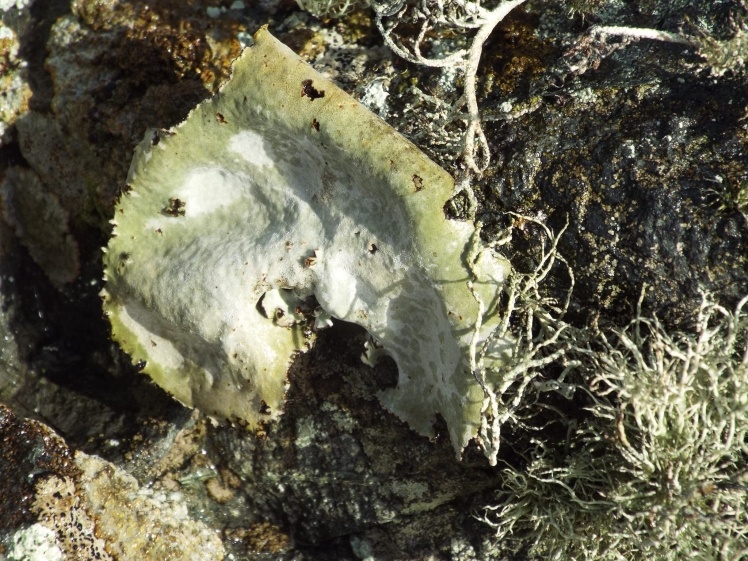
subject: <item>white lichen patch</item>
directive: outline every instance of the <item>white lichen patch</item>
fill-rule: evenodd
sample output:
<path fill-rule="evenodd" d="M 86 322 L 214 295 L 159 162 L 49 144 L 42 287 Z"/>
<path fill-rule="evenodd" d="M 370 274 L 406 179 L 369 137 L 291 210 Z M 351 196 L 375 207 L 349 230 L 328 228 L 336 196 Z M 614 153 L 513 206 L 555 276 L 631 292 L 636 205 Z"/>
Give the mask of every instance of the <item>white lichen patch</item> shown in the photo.
<path fill-rule="evenodd" d="M 184 122 L 170 131 L 150 132 L 137 150 L 129 173 L 129 187 L 116 208 L 114 233 L 105 257 L 107 286 L 104 297 L 114 336 L 154 380 L 186 404 L 198 406 L 210 414 L 245 421 L 250 427 L 279 416 L 293 355 L 312 346 L 315 328 L 329 324 L 330 317 L 362 325 L 399 367 L 398 386 L 379 395 L 383 404 L 422 435 L 432 435 L 435 414 L 443 415 L 458 453 L 479 430 L 484 393 L 470 368 L 470 347 L 480 308 L 476 296 L 486 303 L 483 325 L 490 329 L 497 290 L 510 268 L 490 251 L 470 249 L 474 226 L 446 219 L 443 208 L 454 189 L 452 178 L 385 123 L 306 64 L 263 28 L 254 36 L 255 42 L 234 64 L 232 78 L 214 98 L 199 105 Z"/>
<path fill-rule="evenodd" d="M 55 532 L 42 524 L 36 523 L 13 534 L 7 556 L 8 561 L 62 561 L 63 557 L 63 553 L 55 542 Z"/>

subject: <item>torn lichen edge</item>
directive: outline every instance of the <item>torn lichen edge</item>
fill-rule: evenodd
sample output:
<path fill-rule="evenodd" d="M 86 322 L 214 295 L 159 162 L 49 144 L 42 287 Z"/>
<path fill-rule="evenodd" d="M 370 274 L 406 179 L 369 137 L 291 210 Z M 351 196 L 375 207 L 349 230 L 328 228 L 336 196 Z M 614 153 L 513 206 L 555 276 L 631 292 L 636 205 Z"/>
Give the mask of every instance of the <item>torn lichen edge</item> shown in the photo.
<path fill-rule="evenodd" d="M 479 430 L 484 393 L 470 368 L 469 353 L 479 312 L 477 294 L 490 312 L 480 321 L 486 333 L 492 330 L 498 290 L 510 272 L 509 264 L 486 249 L 474 249 L 474 225 L 446 219 L 443 209 L 455 186 L 451 177 L 387 124 L 309 66 L 262 27 L 254 36 L 255 43 L 234 62 L 231 80 L 213 98 L 198 105 L 181 124 L 169 131 L 148 134 L 136 151 L 128 178 L 129 189 L 116 206 L 113 235 L 105 254 L 104 310 L 111 321 L 113 336 L 135 361 L 145 361 L 144 371 L 179 400 L 215 416 L 245 421 L 251 428 L 280 414 L 290 365 L 296 353 L 312 346 L 311 318 L 319 313 L 364 326 L 399 367 L 398 386 L 379 393 L 380 402 L 422 435 L 432 436 L 436 413 L 444 418 L 458 456 Z"/>

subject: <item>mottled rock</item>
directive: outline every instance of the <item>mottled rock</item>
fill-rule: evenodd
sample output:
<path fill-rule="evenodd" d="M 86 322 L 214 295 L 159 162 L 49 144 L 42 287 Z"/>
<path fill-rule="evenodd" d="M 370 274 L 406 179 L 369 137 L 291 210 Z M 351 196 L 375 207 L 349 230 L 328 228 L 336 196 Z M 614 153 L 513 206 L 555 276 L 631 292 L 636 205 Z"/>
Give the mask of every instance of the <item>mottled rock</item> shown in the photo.
<path fill-rule="evenodd" d="M 446 427 L 440 424 L 436 442 L 418 435 L 382 408 L 376 398 L 376 392 L 394 383 L 398 374 L 392 361 L 372 369 L 360 363 L 360 345 L 365 339 L 365 331 L 350 325 L 340 325 L 320 334 L 316 348 L 296 363 L 292 369 L 286 412 L 279 422 L 266 427 L 260 435 L 248 437 L 242 428 L 218 427 L 209 430 L 209 439 L 225 464 L 241 478 L 253 511 L 268 520 L 288 524 L 299 543 L 323 544 L 339 537 L 380 528 L 389 544 L 410 524 L 443 528 L 454 521 L 453 501 L 488 488 L 494 483 L 478 451 L 474 448 L 461 463 L 455 462 Z M 439 541 L 432 533 L 417 535 L 410 538 L 413 552 Z"/>
<path fill-rule="evenodd" d="M 223 559 L 223 549 L 218 535 L 202 523 L 192 519 L 179 493 L 154 492 L 140 486 L 134 478 L 101 458 L 70 450 L 62 439 L 40 422 L 16 418 L 7 407 L 0 405 L 0 437 L 4 459 L 0 466 L 0 531 L 0 540 L 10 552 L 11 558 L 28 559 L 44 554 L 51 559 L 101 560 L 112 559 L 126 560 L 161 559 L 168 560 Z"/>
<path fill-rule="evenodd" d="M 12 328 L 8 309 L 9 305 L 5 296 L 9 291 L 5 285 L 11 281 L 3 274 L 0 278 L 0 402 L 6 403 L 10 400 L 21 385 L 25 374 L 25 366 L 19 355 L 18 345 Z M 5 232 L 9 238 L 10 233 L 6 226 L 0 222 L 0 237 Z M 2 247 L 0 243 L 0 264 L 3 264 Z"/>
<path fill-rule="evenodd" d="M 674 325 L 687 324 L 700 303 L 700 290 L 710 291 L 731 307 L 746 293 L 748 270 L 748 220 L 736 199 L 748 178 L 748 137 L 744 118 L 747 101 L 744 75 L 731 73 L 716 81 L 693 49 L 660 42 L 616 43 L 615 47 L 585 43 L 579 34 L 565 35 L 553 10 L 540 11 L 530 19 L 519 14 L 510 19 L 522 21 L 525 30 L 514 41 L 530 44 L 544 43 L 545 50 L 535 49 L 538 70 L 501 89 L 488 90 L 484 104 L 490 115 L 492 106 L 508 101 L 510 114 L 488 125 L 496 162 L 483 181 L 484 220 L 505 225 L 513 220 L 502 213 L 512 211 L 543 218 L 556 231 L 570 223 L 558 246 L 574 272 L 577 281 L 571 309 L 582 318 L 598 317 L 606 324 L 630 316 L 643 287 L 648 287 L 643 307 Z M 701 17 L 719 33 L 727 33 L 725 20 L 698 3 L 681 11 L 668 9 L 668 28 L 688 27 L 686 17 Z M 532 265 L 530 246 L 537 232 L 531 226 L 515 228 L 512 250 L 521 269 Z M 659 28 L 662 14 L 656 10 L 638 19 L 636 27 Z M 627 9 L 610 2 L 606 21 L 625 21 Z M 484 80 L 489 85 L 499 79 L 489 70 Z M 561 275 L 553 281 L 560 287 L 569 285 Z"/>
<path fill-rule="evenodd" d="M 447 121 L 436 109 L 458 101 L 453 72 L 415 67 L 387 54 L 367 12 L 343 20 L 319 22 L 286 2 L 266 1 L 238 10 L 224 10 L 212 20 L 201 2 L 80 1 L 67 10 L 66 2 L 35 2 L 34 17 L 16 1 L 5 14 L 4 49 L 19 49 L 8 66 L 0 55 L 0 83 L 19 97 L 0 100 L 3 124 L 23 120 L 30 103 L 36 112 L 26 127 L 63 142 L 74 165 L 58 162 L 52 167 L 39 149 L 20 145 L 15 124 L 5 130 L 0 151 L 0 174 L 9 166 L 32 168 L 69 214 L 68 226 L 80 248 L 81 276 L 61 292 L 53 288 L 5 223 L 0 225 L 2 324 L 3 400 L 15 393 L 66 436 L 132 472 L 144 487 L 177 491 L 193 499 L 204 523 L 224 532 L 224 546 L 239 559 L 502 559 L 502 545 L 470 515 L 501 484 L 495 471 L 474 465 L 471 455 L 460 469 L 443 435 L 429 443 L 387 413 L 370 396 L 394 383 L 394 373 L 382 364 L 371 373 L 357 363 L 362 333 L 331 332 L 292 378 L 284 422 L 253 435 L 225 427 L 205 427 L 204 420 L 153 407 L 155 390 L 134 376 L 125 358 L 112 351 L 96 299 L 101 272 L 98 249 L 106 241 L 113 203 L 124 183 L 133 148 L 147 127 L 166 128 L 182 120 L 190 108 L 213 92 L 239 45 L 226 35 L 264 23 L 351 91 L 383 74 L 388 76 L 386 105 L 378 104 L 380 114 L 450 171 L 463 120 Z M 561 248 L 578 276 L 572 304 L 578 324 L 591 314 L 619 325 L 629 320 L 643 281 L 655 287 L 644 303 L 674 323 L 686 321 L 700 284 L 727 300 L 746 291 L 745 255 L 745 73 L 729 71 L 716 79 L 692 50 L 662 43 L 634 43 L 588 61 L 576 46 L 590 24 L 649 26 L 672 32 L 702 29 L 723 40 L 732 37 L 738 4 L 695 0 L 630 2 L 577 0 L 567 4 L 529 1 L 496 28 L 485 48 L 479 77 L 479 99 L 494 162 L 478 189 L 485 235 L 512 224 L 511 259 L 520 270 L 531 270 L 538 235 L 533 224 L 506 214 L 509 210 L 547 219 L 556 231 L 571 217 Z M 63 553 L 54 534 L 31 510 L 37 481 L 75 481 L 76 454 L 55 452 L 55 443 L 32 425 L 3 416 L 0 510 L 6 556 L 34 550 L 50 559 Z M 500 457 L 521 471 L 533 449 L 526 435 L 506 433 Z M 68 200 L 53 179 L 61 172 L 76 194 Z M 550 280 L 562 294 L 569 278 L 554 271 Z M 562 443 L 567 431 L 532 433 Z M 31 368 L 44 375 L 42 386 L 26 374 Z M 132 424 L 142 416 L 149 420 L 133 432 Z M 255 5 L 266 11 L 255 21 Z"/>
<path fill-rule="evenodd" d="M 12 140 L 12 127 L 18 117 L 27 111 L 31 91 L 27 79 L 26 62 L 19 55 L 19 43 L 17 33 L 3 21 L 0 8 L 0 93 L 0 142 L 0 146 L 6 144 Z"/>
<path fill-rule="evenodd" d="M 78 485 L 85 509 L 96 522 L 97 533 L 106 540 L 108 550 L 115 559 L 163 559 L 167 560 L 214 559 L 219 560 L 223 558 L 223 549 L 219 535 L 204 524 L 192 519 L 179 493 L 154 492 L 140 487 L 135 479 L 116 467 L 96 457 L 77 452 L 75 457 L 77 465 L 82 471 Z"/>

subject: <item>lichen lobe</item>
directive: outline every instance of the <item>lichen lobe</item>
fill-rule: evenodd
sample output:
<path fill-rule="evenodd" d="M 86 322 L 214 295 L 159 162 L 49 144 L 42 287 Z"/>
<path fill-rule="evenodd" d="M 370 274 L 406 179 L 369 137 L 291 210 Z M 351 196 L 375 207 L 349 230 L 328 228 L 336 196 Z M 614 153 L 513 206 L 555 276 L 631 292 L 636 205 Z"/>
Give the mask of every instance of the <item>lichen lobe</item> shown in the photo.
<path fill-rule="evenodd" d="M 150 133 L 137 149 L 127 181 L 133 188 L 121 198 L 105 260 L 107 283 L 104 300 L 115 338 L 134 359 L 147 361 L 146 372 L 178 399 L 216 416 L 240 419 L 252 427 L 281 413 L 290 362 L 313 344 L 315 330 L 329 324 L 330 317 L 363 325 L 399 367 L 399 386 L 380 394 L 383 404 L 421 434 L 431 435 L 437 412 L 446 419 L 454 447 L 461 452 L 480 424 L 481 389 L 468 371 L 466 353 L 479 307 L 465 282 L 472 276 L 463 259 L 473 232 L 472 225 L 446 220 L 441 209 L 454 188 L 451 177 L 386 124 L 309 67 L 263 28 L 255 36 L 255 43 L 234 63 L 232 78 L 216 97 L 197 106 L 184 122 L 154 145 Z M 499 273 L 495 282 L 478 284 L 488 302 L 509 266 L 496 258 L 486 265 Z M 125 267 L 117 257 L 128 254 Z"/>

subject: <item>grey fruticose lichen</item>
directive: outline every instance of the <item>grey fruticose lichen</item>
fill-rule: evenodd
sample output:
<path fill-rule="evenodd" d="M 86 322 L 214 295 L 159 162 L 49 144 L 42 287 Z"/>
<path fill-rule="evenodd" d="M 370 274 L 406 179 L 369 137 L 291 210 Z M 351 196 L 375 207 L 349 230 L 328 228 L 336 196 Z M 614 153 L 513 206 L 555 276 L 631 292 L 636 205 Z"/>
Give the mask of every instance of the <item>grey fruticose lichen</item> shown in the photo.
<path fill-rule="evenodd" d="M 398 385 L 378 395 L 382 403 L 419 433 L 431 436 L 436 413 L 443 415 L 458 454 L 478 432 L 484 395 L 470 368 L 469 351 L 480 306 L 467 284 L 471 279 L 482 300 L 491 302 L 509 270 L 507 263 L 484 249 L 479 255 L 471 249 L 474 225 L 446 219 L 443 208 L 454 187 L 452 178 L 384 122 L 315 71 L 263 28 L 234 64 L 232 78 L 215 97 L 197 106 L 182 124 L 169 131 L 151 131 L 137 149 L 129 174 L 129 187 L 116 208 L 114 233 L 105 255 L 107 287 L 103 294 L 114 337 L 154 380 L 181 401 L 217 416 L 243 421 L 251 427 L 280 415 L 290 366 L 296 353 L 311 347 L 315 331 L 336 318 L 363 326 L 375 341 L 369 360 L 381 352 L 392 357 L 400 370 Z"/>

